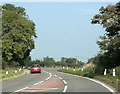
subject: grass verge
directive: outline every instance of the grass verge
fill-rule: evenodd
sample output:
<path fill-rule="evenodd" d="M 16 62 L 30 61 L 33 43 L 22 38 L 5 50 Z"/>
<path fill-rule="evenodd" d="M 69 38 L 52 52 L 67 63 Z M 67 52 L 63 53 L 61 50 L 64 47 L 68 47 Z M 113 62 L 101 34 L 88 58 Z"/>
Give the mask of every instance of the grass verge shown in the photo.
<path fill-rule="evenodd" d="M 8 75 L 6 75 L 6 70 L 2 70 L 1 74 L 0 75 L 0 81 L 2 81 L 10 79 L 21 76 L 25 74 L 25 71 L 22 69 L 21 71 L 17 71 L 17 72 L 16 74 L 14 69 L 9 69 L 8 71 Z"/>

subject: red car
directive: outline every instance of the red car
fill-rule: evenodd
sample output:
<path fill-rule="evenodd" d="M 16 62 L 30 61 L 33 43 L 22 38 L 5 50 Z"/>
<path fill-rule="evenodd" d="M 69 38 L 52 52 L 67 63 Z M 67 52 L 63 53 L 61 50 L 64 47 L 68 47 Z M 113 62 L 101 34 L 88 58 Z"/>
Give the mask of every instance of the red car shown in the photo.
<path fill-rule="evenodd" d="M 31 73 L 36 72 L 37 72 L 41 73 L 41 69 L 39 64 L 33 64 L 31 67 Z"/>

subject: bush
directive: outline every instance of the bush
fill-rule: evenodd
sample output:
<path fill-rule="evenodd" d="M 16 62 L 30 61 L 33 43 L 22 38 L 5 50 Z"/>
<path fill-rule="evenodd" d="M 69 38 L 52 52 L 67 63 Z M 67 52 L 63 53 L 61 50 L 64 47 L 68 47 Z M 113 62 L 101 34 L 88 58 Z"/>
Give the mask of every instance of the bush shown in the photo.
<path fill-rule="evenodd" d="M 115 73 L 116 75 L 120 75 L 120 66 L 119 66 L 115 68 L 114 67 L 115 71 L 117 71 Z M 108 71 L 110 75 L 113 75 L 113 68 L 111 69 L 108 70 Z"/>
<path fill-rule="evenodd" d="M 19 63 L 19 62 L 12 61 L 10 65 L 10 67 L 16 67 L 20 66 Z"/>
<path fill-rule="evenodd" d="M 8 65 L 8 64 L 6 61 L 2 61 L 2 69 L 5 69 Z"/>
<path fill-rule="evenodd" d="M 111 76 L 113 73 L 113 69 L 109 69 L 108 71 Z"/>
<path fill-rule="evenodd" d="M 102 74 L 104 73 L 105 68 L 101 67 L 100 68 L 99 66 L 95 68 L 95 73 Z"/>
<path fill-rule="evenodd" d="M 90 66 L 86 68 L 85 67 L 84 72 L 86 72 L 93 73 L 94 71 L 94 66 Z"/>
<path fill-rule="evenodd" d="M 120 66 L 119 66 L 115 68 L 116 70 L 116 75 L 120 75 Z"/>
<path fill-rule="evenodd" d="M 94 73 L 90 73 L 88 72 L 83 75 L 83 76 L 91 78 L 95 78 L 93 77 L 96 76 L 96 74 Z"/>

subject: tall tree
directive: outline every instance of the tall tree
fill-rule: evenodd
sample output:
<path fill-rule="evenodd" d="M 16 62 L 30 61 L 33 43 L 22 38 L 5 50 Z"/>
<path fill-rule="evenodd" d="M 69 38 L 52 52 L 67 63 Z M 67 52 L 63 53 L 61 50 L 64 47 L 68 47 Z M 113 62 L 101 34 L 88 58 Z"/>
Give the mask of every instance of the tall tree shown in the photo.
<path fill-rule="evenodd" d="M 2 6 L 0 4 L 0 66 L 3 66 L 1 65 L 2 63 Z"/>
<path fill-rule="evenodd" d="M 104 52 L 104 55 L 108 57 L 109 54 L 109 56 L 110 62 L 108 62 L 113 64 L 109 64 L 112 66 L 110 67 L 115 67 L 119 65 L 120 65 L 120 59 L 119 61 L 120 55 L 120 2 L 116 3 L 118 4 L 113 5 L 109 5 L 105 7 L 102 7 L 98 10 L 100 11 L 98 15 L 97 13 L 93 18 L 91 23 L 94 24 L 98 24 L 102 25 L 103 28 L 105 28 L 105 32 L 104 36 L 100 36 L 100 39 L 102 40 L 98 41 L 97 42 L 97 43 L 102 51 Z"/>
<path fill-rule="evenodd" d="M 33 48 L 34 50 L 35 45 L 34 44 L 34 38 L 37 38 L 35 30 L 35 25 L 33 21 L 29 20 L 28 15 L 26 13 L 24 8 L 20 7 L 15 7 L 14 5 L 10 4 L 6 4 L 2 6 L 2 55 L 4 59 L 4 60 L 9 61 L 20 61 L 21 59 L 25 59 L 30 53 Z"/>

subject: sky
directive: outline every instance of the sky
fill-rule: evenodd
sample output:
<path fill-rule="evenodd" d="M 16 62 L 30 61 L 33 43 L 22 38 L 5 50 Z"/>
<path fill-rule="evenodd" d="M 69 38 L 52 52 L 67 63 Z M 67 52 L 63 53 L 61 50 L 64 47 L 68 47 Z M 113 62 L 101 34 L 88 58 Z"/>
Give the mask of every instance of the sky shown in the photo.
<path fill-rule="evenodd" d="M 101 6 L 106 6 L 109 4 L 116 4 L 113 2 L 10 2 L 16 6 L 24 7 L 25 8 L 30 20 L 32 20 L 36 25 L 36 31 L 38 38 L 35 39 L 35 50 L 34 48 L 30 54 L 33 61 L 34 60 L 41 60 L 45 57 L 47 56 L 52 57 L 57 61 L 60 60 L 61 57 L 71 57 L 79 59 L 80 61 L 87 62 L 88 59 L 98 54 L 100 50 L 98 45 L 96 43 L 97 40 L 99 40 L 99 36 L 103 35 L 105 33 L 103 28 L 99 25 L 95 25 L 91 24 L 91 20 L 95 14 L 99 13 L 99 10 Z"/>

